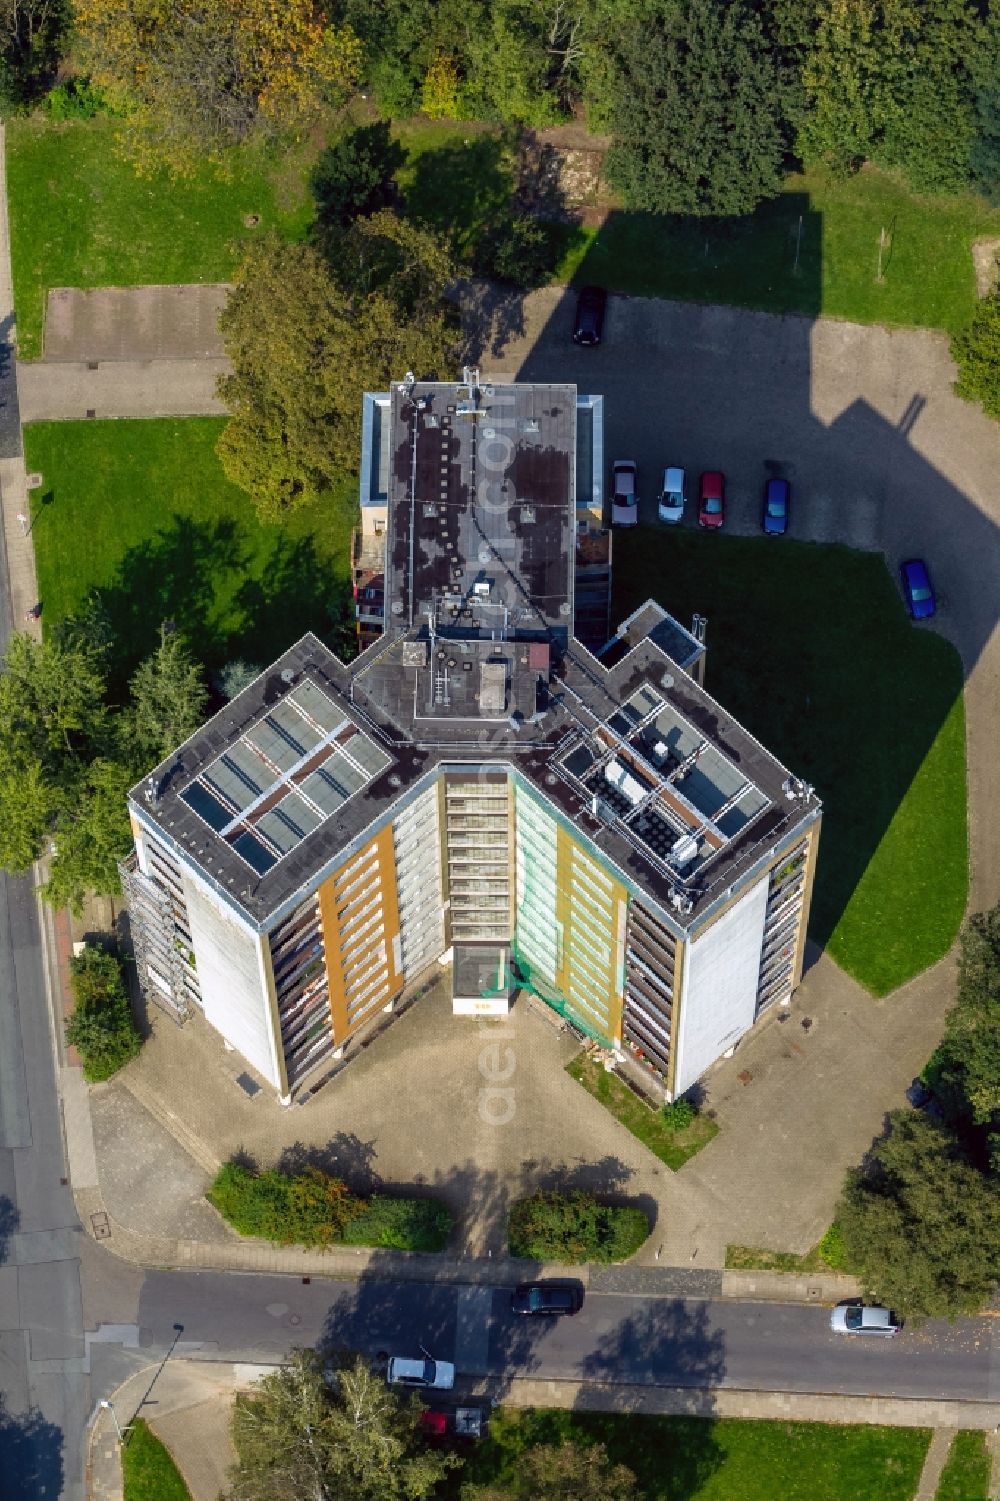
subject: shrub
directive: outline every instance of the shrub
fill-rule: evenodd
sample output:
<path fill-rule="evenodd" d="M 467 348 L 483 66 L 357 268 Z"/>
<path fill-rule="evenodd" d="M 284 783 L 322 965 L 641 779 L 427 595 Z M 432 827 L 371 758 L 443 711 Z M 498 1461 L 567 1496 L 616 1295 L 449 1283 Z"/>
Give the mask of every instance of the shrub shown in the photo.
<path fill-rule="evenodd" d="M 363 1203 L 350 1194 L 343 1182 L 315 1167 L 308 1167 L 293 1175 L 274 1170 L 256 1172 L 235 1162 L 223 1164 L 206 1197 L 240 1234 L 264 1238 L 279 1244 L 327 1245 L 339 1239 L 347 1222 Z"/>
<path fill-rule="evenodd" d="M 817 1248 L 819 1256 L 833 1271 L 848 1271 L 848 1257 L 840 1224 L 835 1220 L 825 1233 L 819 1242 Z"/>
<path fill-rule="evenodd" d="M 492 226 L 478 240 L 474 258 L 474 268 L 478 274 L 509 283 L 526 290 L 538 288 L 548 282 L 558 259 L 560 251 L 558 226 L 542 223 L 526 214 Z"/>
<path fill-rule="evenodd" d="M 139 1052 L 141 1041 L 133 1019 L 119 964 L 115 956 L 95 948 L 87 948 L 81 955 L 71 960 L 71 987 L 75 1009 L 66 1024 L 66 1041 L 81 1053 L 84 1076 L 90 1083 L 107 1080 Z"/>
<path fill-rule="evenodd" d="M 110 106 L 103 91 L 87 77 L 74 77 L 52 88 L 42 102 L 42 108 L 51 120 L 58 122 L 93 119 L 99 115 L 109 115 L 119 113 Z"/>
<path fill-rule="evenodd" d="M 695 1106 L 689 1100 L 681 1098 L 662 1106 L 662 1115 L 665 1122 L 670 1128 L 676 1131 L 681 1131 L 690 1127 L 696 1116 Z"/>
<path fill-rule="evenodd" d="M 257 1171 L 234 1161 L 223 1165 L 206 1195 L 225 1220 L 242 1235 L 263 1238 L 282 1245 L 298 1244 L 321 1247 L 338 1244 L 378 1246 L 417 1251 L 439 1251 L 447 1241 L 451 1228 L 451 1215 L 437 1200 L 391 1199 L 380 1195 L 367 1200 L 350 1192 L 344 1182 L 311 1165 L 292 1175 L 276 1169 Z"/>
<path fill-rule="evenodd" d="M 394 1199 L 376 1194 L 346 1225 L 343 1238 L 345 1244 L 374 1246 L 421 1252 L 440 1252 L 447 1243 L 452 1230 L 452 1217 L 447 1207 L 438 1201 L 427 1199 Z"/>
<path fill-rule="evenodd" d="M 951 338 L 951 353 L 958 367 L 959 376 L 954 385 L 955 392 L 964 399 L 981 404 L 986 414 L 995 419 L 1000 419 L 1000 290 L 982 298 L 967 329 Z"/>
<path fill-rule="evenodd" d="M 540 1260 L 553 1260 L 573 1264 L 587 1261 L 610 1262 L 623 1260 L 635 1253 L 648 1236 L 650 1228 L 646 1215 L 638 1208 L 609 1206 L 581 1190 L 568 1193 L 540 1192 L 512 1204 L 508 1224 L 508 1242 L 510 1255 Z"/>

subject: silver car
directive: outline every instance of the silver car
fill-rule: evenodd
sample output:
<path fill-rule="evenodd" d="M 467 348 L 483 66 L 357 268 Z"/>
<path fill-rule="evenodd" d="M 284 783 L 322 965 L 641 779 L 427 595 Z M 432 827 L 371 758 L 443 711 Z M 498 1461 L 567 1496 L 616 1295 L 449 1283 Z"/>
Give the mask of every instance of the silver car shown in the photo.
<path fill-rule="evenodd" d="M 859 1302 L 833 1308 L 831 1312 L 831 1331 L 842 1334 L 859 1334 L 887 1338 L 895 1336 L 901 1327 L 901 1323 L 889 1309 L 879 1306 L 865 1306 Z"/>
<path fill-rule="evenodd" d="M 455 1376 L 455 1365 L 430 1358 L 414 1359 L 395 1356 L 388 1361 L 387 1378 L 389 1384 L 419 1389 L 447 1390 L 454 1386 Z"/>

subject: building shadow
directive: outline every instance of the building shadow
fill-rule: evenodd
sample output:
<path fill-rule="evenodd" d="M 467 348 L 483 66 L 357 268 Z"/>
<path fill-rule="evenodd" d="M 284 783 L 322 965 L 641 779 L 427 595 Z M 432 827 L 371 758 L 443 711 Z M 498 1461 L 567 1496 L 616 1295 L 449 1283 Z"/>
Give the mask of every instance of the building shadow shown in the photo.
<path fill-rule="evenodd" d="M 983 581 L 1000 575 L 1000 538 L 993 520 L 915 447 L 927 399 L 921 388 L 893 392 L 902 414 L 893 422 L 864 399 L 851 399 L 828 421 L 815 411 L 813 345 L 822 304 L 822 219 L 803 194 L 788 198 L 751 221 L 660 223 L 660 257 L 676 254 L 684 263 L 667 281 L 700 303 L 611 296 L 601 347 L 581 350 L 571 340 L 579 285 L 615 283 L 611 270 L 630 254 L 630 276 L 641 285 L 646 264 L 653 291 L 657 226 L 648 216 L 611 213 L 530 350 L 510 373 L 522 382 L 574 381 L 580 391 L 605 396 L 605 455 L 637 458 L 643 502 L 638 529 L 616 533 L 613 622 L 621 619 L 651 593 L 681 621 L 698 612 L 708 616 L 707 689 L 796 774 L 814 783 L 826 806 L 810 929 L 815 944 L 826 946 L 962 691 L 963 672 L 940 638 L 957 647 L 967 679 L 997 625 L 996 595 Z M 682 527 L 666 527 L 655 518 L 655 491 L 665 465 L 684 465 L 692 496 L 701 470 L 724 469 L 738 538 L 695 535 L 696 498 Z M 902 558 L 925 556 L 938 591 L 940 611 L 929 629 L 908 621 L 895 575 Z M 762 484 L 776 473 L 790 478 L 793 498 L 789 537 L 759 536 Z M 871 567 L 844 598 L 819 593 L 819 581 L 836 577 L 839 545 L 871 554 Z M 936 851 L 916 839 L 913 920 L 921 921 L 919 890 L 934 891 Z M 794 316 L 771 317 L 707 303 L 714 289 L 745 304 L 796 309 Z M 770 235 L 772 288 L 763 284 L 760 255 L 747 256 L 749 234 Z M 721 541 L 745 583 L 728 589 L 716 545 Z M 845 327 L 845 369 L 851 370 L 850 326 Z M 901 649 L 907 652 L 907 673 L 893 670 Z M 698 277 L 698 236 L 702 237 L 704 274 Z M 747 277 L 736 286 L 742 255 Z"/>
<path fill-rule="evenodd" d="M 63 1452 L 64 1442 L 61 1430 L 45 1419 L 37 1409 L 16 1414 L 9 1411 L 0 1392 L 0 1494 L 13 1501 L 48 1501 L 63 1494 L 64 1475 Z"/>
<path fill-rule="evenodd" d="M 18 1230 L 20 1222 L 20 1215 L 16 1204 L 6 1195 L 0 1194 L 0 1266 L 8 1261 L 10 1254 L 10 1245 L 12 1237 Z"/>

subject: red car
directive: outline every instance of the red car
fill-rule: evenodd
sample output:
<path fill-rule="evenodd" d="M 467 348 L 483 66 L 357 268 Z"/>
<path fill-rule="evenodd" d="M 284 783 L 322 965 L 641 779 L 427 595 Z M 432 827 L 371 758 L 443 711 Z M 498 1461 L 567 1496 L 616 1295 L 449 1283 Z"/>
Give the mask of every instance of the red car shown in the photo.
<path fill-rule="evenodd" d="M 709 471 L 701 474 L 699 486 L 699 499 L 698 522 L 699 526 L 712 529 L 721 528 L 724 522 L 725 510 L 725 484 L 724 475 L 718 471 Z"/>

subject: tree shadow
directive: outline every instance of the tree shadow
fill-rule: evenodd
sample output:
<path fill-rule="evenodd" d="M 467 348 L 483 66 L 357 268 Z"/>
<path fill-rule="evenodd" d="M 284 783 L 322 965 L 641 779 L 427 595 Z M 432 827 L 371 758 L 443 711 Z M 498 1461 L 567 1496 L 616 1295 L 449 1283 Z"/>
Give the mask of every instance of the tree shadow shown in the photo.
<path fill-rule="evenodd" d="M 344 1181 L 354 1193 L 367 1196 L 383 1189 L 383 1181 L 375 1166 L 377 1151 L 374 1140 L 365 1141 L 352 1132 L 339 1132 L 323 1145 L 311 1145 L 298 1141 L 285 1148 L 277 1162 L 278 1170 L 294 1175 L 309 1166 L 316 1167 Z"/>
<path fill-rule="evenodd" d="M 461 358 L 463 363 L 477 365 L 487 357 L 501 358 L 509 343 L 525 334 L 524 309 L 524 292 L 510 286 L 488 281 L 469 279 L 456 284 L 461 310 Z"/>
<path fill-rule="evenodd" d="M 455 255 L 463 261 L 471 261 L 478 239 L 495 223 L 509 216 L 515 184 L 510 142 L 504 135 L 475 135 L 463 144 L 451 143 L 423 152 L 411 160 L 404 174 L 403 198 L 407 216 L 441 233 L 449 241 Z"/>
<path fill-rule="evenodd" d="M 63 1447 L 64 1438 L 61 1430 L 45 1419 L 36 1408 L 25 1413 L 13 1414 L 7 1409 L 4 1398 L 0 1392 L 0 1474 L 2 1478 L 2 1494 L 18 1501 L 48 1501 L 62 1494 L 64 1481 Z"/>
<path fill-rule="evenodd" d="M 336 576 L 328 562 L 321 559 L 311 538 L 292 539 L 275 529 L 269 555 L 259 577 L 247 577 L 235 594 L 233 607 L 236 624 L 225 640 L 226 657 L 238 653 L 253 661 L 268 662 L 309 630 L 337 650 L 350 601 L 350 583 Z"/>
<path fill-rule="evenodd" d="M 20 1222 L 20 1215 L 16 1204 L 6 1195 L 0 1195 L 0 1264 L 6 1263 L 10 1253 L 10 1243 L 11 1239 L 18 1229 Z"/>
<path fill-rule="evenodd" d="M 173 618 L 196 654 L 208 662 L 222 657 L 224 637 L 218 615 L 216 596 L 220 574 L 245 570 L 249 561 L 248 551 L 233 519 L 201 524 L 188 517 L 178 517 L 155 536 L 130 549 L 121 559 L 114 582 L 95 591 L 93 600 L 102 610 L 113 635 L 112 692 L 121 693 L 140 662 L 157 648 L 160 621 Z"/>

